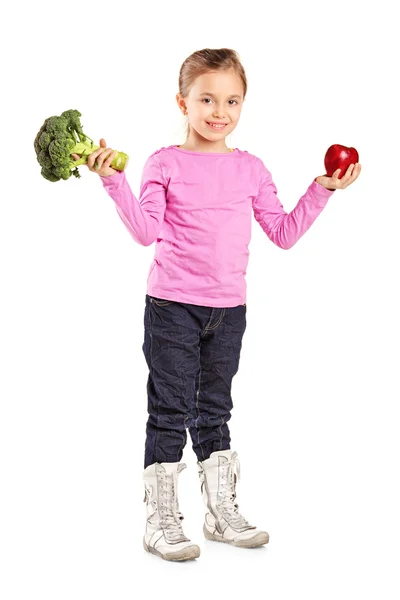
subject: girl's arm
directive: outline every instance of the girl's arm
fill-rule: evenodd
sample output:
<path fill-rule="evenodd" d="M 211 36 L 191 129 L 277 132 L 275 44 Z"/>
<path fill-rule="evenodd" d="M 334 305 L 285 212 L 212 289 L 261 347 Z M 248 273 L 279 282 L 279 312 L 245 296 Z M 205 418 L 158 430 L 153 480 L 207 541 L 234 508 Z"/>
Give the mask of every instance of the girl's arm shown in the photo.
<path fill-rule="evenodd" d="M 310 227 L 326 205 L 335 190 L 328 190 L 314 180 L 310 185 L 305 193 L 299 200 L 295 208 L 289 214 L 285 211 L 277 195 L 277 189 L 272 179 L 271 174 L 259 158 L 260 164 L 259 179 L 260 183 L 257 197 L 253 200 L 253 210 L 256 219 L 271 241 L 281 248 L 290 249 Z"/>
<path fill-rule="evenodd" d="M 166 207 L 166 187 L 161 165 L 153 153 L 147 160 L 143 169 L 141 181 L 139 200 L 133 194 L 126 178 L 125 171 L 120 171 L 108 177 L 100 177 L 107 192 L 114 201 L 118 214 L 135 241 L 144 246 L 148 246 L 156 240 L 162 224 Z"/>

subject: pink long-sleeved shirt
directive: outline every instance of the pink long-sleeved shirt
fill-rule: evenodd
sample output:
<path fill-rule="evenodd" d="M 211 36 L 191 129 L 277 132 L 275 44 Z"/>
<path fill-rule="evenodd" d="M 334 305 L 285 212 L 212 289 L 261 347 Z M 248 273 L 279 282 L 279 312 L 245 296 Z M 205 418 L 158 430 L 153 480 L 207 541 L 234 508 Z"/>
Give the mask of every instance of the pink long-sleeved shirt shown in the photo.
<path fill-rule="evenodd" d="M 209 153 L 188 151 L 172 145 L 155 151 L 146 161 L 142 174 L 139 199 L 134 196 L 127 181 L 125 171 L 101 178 L 104 187 L 115 203 L 117 212 L 135 241 L 146 247 L 156 241 L 154 258 L 150 268 L 147 283 L 147 294 L 159 298 L 212 307 L 233 307 L 246 303 L 246 272 L 249 256 L 248 246 L 251 238 L 252 213 L 270 240 L 283 249 L 290 249 L 309 228 L 323 209 L 333 192 L 323 187 L 314 180 L 291 212 L 286 213 L 277 196 L 277 189 L 268 170 L 261 159 L 246 151 L 236 149 L 228 153 Z"/>

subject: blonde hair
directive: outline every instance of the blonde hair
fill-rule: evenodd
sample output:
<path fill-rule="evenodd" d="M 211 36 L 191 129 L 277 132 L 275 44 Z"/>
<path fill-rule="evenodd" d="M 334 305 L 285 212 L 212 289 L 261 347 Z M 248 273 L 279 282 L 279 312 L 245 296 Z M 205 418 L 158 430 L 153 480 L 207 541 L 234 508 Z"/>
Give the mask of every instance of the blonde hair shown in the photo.
<path fill-rule="evenodd" d="M 247 78 L 238 53 L 234 50 L 228 48 L 216 49 L 211 49 L 207 48 L 192 53 L 183 63 L 180 69 L 179 76 L 179 92 L 184 98 L 188 95 L 191 87 L 197 77 L 211 71 L 233 69 L 236 74 L 241 78 L 243 86 L 243 98 L 245 98 L 247 91 Z M 190 128 L 189 122 L 187 125 L 187 137 L 189 136 Z"/>

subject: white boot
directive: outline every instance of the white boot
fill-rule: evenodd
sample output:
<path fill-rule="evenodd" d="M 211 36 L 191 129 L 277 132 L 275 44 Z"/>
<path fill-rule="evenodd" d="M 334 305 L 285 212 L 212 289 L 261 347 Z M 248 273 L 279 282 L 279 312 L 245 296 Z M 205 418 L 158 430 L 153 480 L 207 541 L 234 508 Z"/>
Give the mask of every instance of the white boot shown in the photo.
<path fill-rule="evenodd" d="M 210 457 L 202 462 L 198 461 L 199 473 L 203 498 L 206 509 L 205 522 L 203 526 L 203 531 L 206 539 L 228 543 L 236 546 L 250 548 L 266 544 L 269 540 L 269 534 L 249 524 L 238 511 L 238 505 L 235 501 L 236 497 L 236 482 L 240 477 L 240 466 L 236 453 L 229 450 L 213 452 Z"/>
<path fill-rule="evenodd" d="M 147 502 L 147 518 L 145 534 L 143 540 L 144 549 L 166 560 L 179 561 L 197 558 L 200 554 L 200 548 L 194 544 L 184 535 L 181 522 L 184 518 L 179 509 L 177 490 L 178 482 L 178 475 L 187 465 L 179 462 L 169 463 L 160 463 L 156 462 L 146 468 L 143 473 L 143 479 L 145 487 L 145 493 L 144 502 Z"/>

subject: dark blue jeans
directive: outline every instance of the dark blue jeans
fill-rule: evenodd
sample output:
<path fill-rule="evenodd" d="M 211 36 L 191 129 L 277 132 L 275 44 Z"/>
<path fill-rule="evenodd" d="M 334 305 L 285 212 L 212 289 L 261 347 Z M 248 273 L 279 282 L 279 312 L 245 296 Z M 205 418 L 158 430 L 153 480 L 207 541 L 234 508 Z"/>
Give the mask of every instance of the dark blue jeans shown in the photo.
<path fill-rule="evenodd" d="M 187 439 L 187 428 L 191 437 L 193 449 L 199 461 L 207 459 L 213 451 L 230 449 L 230 435 L 227 423 L 230 418 L 233 406 L 231 394 L 232 379 L 238 370 L 242 339 L 246 326 L 246 305 L 223 308 L 215 308 L 155 298 L 146 294 L 146 302 L 144 320 L 145 334 L 142 348 L 149 368 L 147 390 L 149 415 L 146 428 L 144 469 L 155 462 L 177 462 L 181 460 Z"/>

